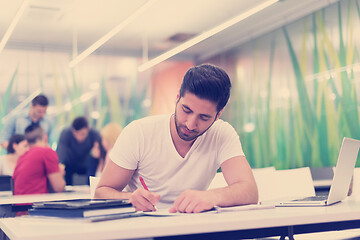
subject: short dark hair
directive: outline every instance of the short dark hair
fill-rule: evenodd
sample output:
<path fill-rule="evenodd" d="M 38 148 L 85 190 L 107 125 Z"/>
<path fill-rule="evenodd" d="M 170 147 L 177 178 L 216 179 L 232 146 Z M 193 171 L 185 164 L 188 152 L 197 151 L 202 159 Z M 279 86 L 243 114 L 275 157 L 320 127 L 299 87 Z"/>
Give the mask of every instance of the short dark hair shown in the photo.
<path fill-rule="evenodd" d="M 47 97 L 45 95 L 41 94 L 39 94 L 39 95 L 35 97 L 32 101 L 32 105 L 34 106 L 39 105 L 44 106 L 48 106 L 49 102 Z"/>
<path fill-rule="evenodd" d="M 227 103 L 230 96 L 231 82 L 229 77 L 225 71 L 219 67 L 209 64 L 204 64 L 192 67 L 186 72 L 180 90 L 180 97 L 184 96 L 187 91 L 193 94 L 202 99 L 209 100 L 217 104 L 217 111 L 220 112 L 224 108 Z"/>
<path fill-rule="evenodd" d="M 88 122 L 86 118 L 81 116 L 82 117 L 78 117 L 73 120 L 72 124 L 72 128 L 76 130 L 77 131 L 81 129 L 89 127 Z"/>
<path fill-rule="evenodd" d="M 16 134 L 14 135 L 9 139 L 7 149 L 7 153 L 10 154 L 15 153 L 15 149 L 13 147 L 14 142 L 15 144 L 19 144 L 21 142 L 25 140 L 25 136 L 20 134 Z"/>
<path fill-rule="evenodd" d="M 30 145 L 35 144 L 37 140 L 41 140 L 46 132 L 38 125 L 31 124 L 33 125 L 29 125 L 25 130 L 25 138 L 28 142 Z"/>

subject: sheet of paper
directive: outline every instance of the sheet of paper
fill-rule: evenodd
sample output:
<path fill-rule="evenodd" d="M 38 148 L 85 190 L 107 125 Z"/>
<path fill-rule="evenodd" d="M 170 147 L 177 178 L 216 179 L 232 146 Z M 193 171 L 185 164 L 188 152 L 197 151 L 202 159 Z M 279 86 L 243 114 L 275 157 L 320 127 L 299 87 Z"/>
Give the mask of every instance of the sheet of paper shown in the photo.
<path fill-rule="evenodd" d="M 162 208 L 164 209 L 158 209 L 157 211 L 151 212 L 144 212 L 144 215 L 159 216 L 180 216 L 185 214 L 183 213 L 169 213 L 169 209 Z"/>
<path fill-rule="evenodd" d="M 249 204 L 251 205 L 247 205 L 228 207 L 219 207 L 217 206 L 210 210 L 199 213 L 197 214 L 212 213 L 230 212 L 239 211 L 244 211 L 251 210 L 264 209 L 275 208 L 275 204 Z M 153 212 L 144 212 L 145 215 L 158 216 L 183 216 L 189 213 L 169 213 L 169 209 L 158 209 L 157 211 Z"/>
<path fill-rule="evenodd" d="M 262 209 L 266 209 L 275 208 L 275 205 L 273 204 L 251 204 L 247 205 L 238 206 L 230 207 L 216 207 L 218 213 L 219 212 L 227 212 L 242 211 L 253 210 Z"/>

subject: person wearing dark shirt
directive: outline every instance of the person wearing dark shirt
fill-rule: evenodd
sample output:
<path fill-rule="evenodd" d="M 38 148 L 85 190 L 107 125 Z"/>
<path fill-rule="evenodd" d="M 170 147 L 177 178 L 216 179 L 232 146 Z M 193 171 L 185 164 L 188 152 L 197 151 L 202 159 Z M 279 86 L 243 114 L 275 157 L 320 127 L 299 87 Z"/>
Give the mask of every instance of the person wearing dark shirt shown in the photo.
<path fill-rule="evenodd" d="M 64 129 L 61 133 L 56 151 L 59 157 L 59 161 L 65 165 L 65 179 L 67 185 L 73 185 L 73 175 L 76 173 L 80 175 L 86 175 L 89 184 L 88 176 L 94 176 L 95 174 L 99 159 L 102 155 L 106 155 L 101 151 L 92 151 L 92 149 L 100 147 L 100 149 L 104 149 L 101 145 L 101 138 L 99 133 L 97 130 L 90 128 L 87 119 L 84 117 L 76 117 L 72 123 L 72 126 Z"/>

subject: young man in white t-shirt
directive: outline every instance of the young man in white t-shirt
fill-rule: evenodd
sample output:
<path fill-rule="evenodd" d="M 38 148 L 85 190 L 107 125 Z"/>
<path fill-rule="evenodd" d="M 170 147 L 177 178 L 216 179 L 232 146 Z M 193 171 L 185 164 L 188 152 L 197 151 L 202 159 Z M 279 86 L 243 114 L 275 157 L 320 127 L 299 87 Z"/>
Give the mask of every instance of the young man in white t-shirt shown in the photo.
<path fill-rule="evenodd" d="M 109 155 L 111 160 L 105 168 L 96 190 L 95 197 L 100 198 L 114 198 L 129 199 L 138 210 L 145 211 L 154 211 L 157 204 L 171 204 L 170 212 L 184 212 L 188 213 L 205 211 L 217 206 L 230 206 L 257 203 L 258 199 L 257 187 L 250 167 L 244 155 L 238 135 L 231 125 L 219 119 L 230 95 L 231 82 L 225 71 L 218 67 L 207 64 L 191 67 L 185 75 L 177 99 L 175 113 L 170 115 L 151 116 L 134 121 L 125 127 Z M 220 166 L 228 186 L 222 188 L 206 190 Z M 141 176 L 146 184 L 145 189 L 140 180 Z"/>

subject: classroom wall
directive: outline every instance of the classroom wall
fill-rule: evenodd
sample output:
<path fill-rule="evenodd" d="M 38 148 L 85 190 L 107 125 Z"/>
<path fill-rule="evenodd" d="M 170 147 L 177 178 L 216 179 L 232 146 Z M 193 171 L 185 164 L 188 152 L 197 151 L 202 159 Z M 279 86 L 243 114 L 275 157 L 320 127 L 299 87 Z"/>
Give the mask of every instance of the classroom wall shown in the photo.
<path fill-rule="evenodd" d="M 295 168 L 305 166 L 318 167 L 335 165 L 343 136 L 360 139 L 359 109 L 360 103 L 360 66 L 359 51 L 360 43 L 359 0 L 345 0 L 337 3 L 244 44 L 209 60 L 214 63 L 226 67 L 232 75 L 233 86 L 231 102 L 223 116 L 235 126 L 241 138 L 243 147 L 248 159 L 253 167 L 261 167 L 274 166 L 279 169 Z"/>
<path fill-rule="evenodd" d="M 176 97 L 183 76 L 187 69 L 194 64 L 190 61 L 178 62 L 167 61 L 143 73 L 138 73 L 137 69 L 140 59 L 125 57 L 92 55 L 73 69 L 68 68 L 70 58 L 69 54 L 56 52 L 46 52 L 5 49 L 0 56 L 0 77 L 1 81 L 0 100 L 0 132 L 4 125 L 3 118 L 12 113 L 16 107 L 34 93 L 41 92 L 48 96 L 50 103 L 47 114 L 53 121 L 54 128 L 49 141 L 54 150 L 61 131 L 65 127 L 70 126 L 73 119 L 78 116 L 83 115 L 88 118 L 91 126 L 99 130 L 109 122 L 116 122 L 124 126 L 134 120 L 148 115 L 169 113 L 174 110 Z M 27 111 L 31 98 L 22 109 Z"/>
<path fill-rule="evenodd" d="M 335 4 L 250 41 L 206 61 L 222 66 L 230 75 L 233 85 L 231 98 L 222 116 L 223 119 L 231 123 L 240 136 L 244 151 L 252 167 L 261 167 L 274 166 L 278 169 L 296 168 L 306 166 L 316 167 L 333 166 L 336 162 L 341 140 L 345 136 L 360 139 L 359 114 L 359 76 L 360 72 L 359 57 L 360 31 L 359 18 L 360 14 L 359 0 L 344 0 Z M 73 69 L 69 69 L 67 65 L 71 58 L 70 54 L 53 52 L 42 52 L 5 49 L 0 56 L 0 119 L 5 116 L 32 93 L 39 89 L 50 98 L 50 107 L 48 113 L 53 119 L 56 126 L 50 141 L 54 149 L 62 127 L 70 125 L 73 118 L 79 115 L 84 115 L 88 117 L 92 126 L 99 129 L 112 120 L 124 126 L 133 120 L 149 115 L 167 113 L 174 111 L 176 96 L 185 71 L 194 63 L 190 61 L 167 61 L 143 73 L 137 73 L 137 67 L 142 60 L 127 57 L 92 55 Z M 0 121 L 0 130 L 4 127 Z"/>

